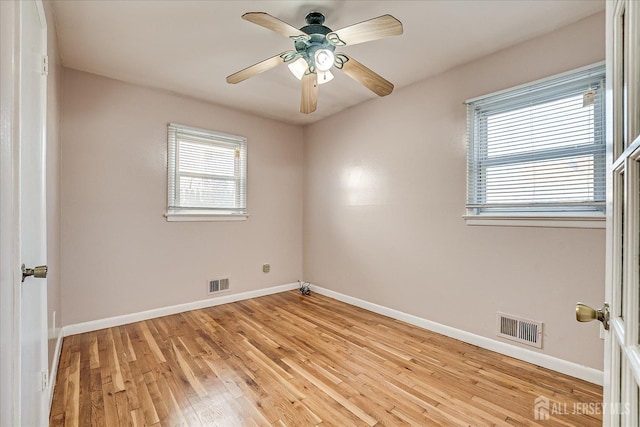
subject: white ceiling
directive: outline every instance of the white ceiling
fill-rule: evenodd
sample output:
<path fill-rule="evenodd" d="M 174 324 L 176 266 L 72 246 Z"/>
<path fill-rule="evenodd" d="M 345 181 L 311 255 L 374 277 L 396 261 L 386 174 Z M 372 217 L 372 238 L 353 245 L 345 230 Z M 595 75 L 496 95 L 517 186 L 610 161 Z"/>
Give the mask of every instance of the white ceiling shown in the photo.
<path fill-rule="evenodd" d="M 284 65 L 235 85 L 226 84 L 226 76 L 271 56 L 293 48 L 293 41 L 240 18 L 244 12 L 266 12 L 298 28 L 304 26 L 304 16 L 311 11 L 319 11 L 326 15 L 325 25 L 334 30 L 388 13 L 400 20 L 405 28 L 403 35 L 340 49 L 395 84 L 397 89 L 485 55 L 553 30 L 603 10 L 605 0 L 580 0 L 442 1 L 365 1 L 355 0 L 307 1 L 288 0 L 284 1 L 53 1 L 61 58 L 64 66 L 142 85 L 159 88 L 290 123 L 305 124 L 314 122 L 377 96 L 337 70 L 333 81 L 321 86 L 317 111 L 309 115 L 299 114 L 300 84 Z"/>

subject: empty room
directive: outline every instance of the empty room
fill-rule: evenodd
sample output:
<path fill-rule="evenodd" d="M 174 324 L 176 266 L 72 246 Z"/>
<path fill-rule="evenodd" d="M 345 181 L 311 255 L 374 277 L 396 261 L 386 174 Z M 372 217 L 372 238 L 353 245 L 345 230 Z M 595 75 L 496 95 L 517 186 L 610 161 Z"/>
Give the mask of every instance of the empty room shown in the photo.
<path fill-rule="evenodd" d="M 640 410 L 640 3 L 633 0 L 228 1 L 200 0 L 9 0 L 0 2 L 0 426 L 639 426 Z"/>

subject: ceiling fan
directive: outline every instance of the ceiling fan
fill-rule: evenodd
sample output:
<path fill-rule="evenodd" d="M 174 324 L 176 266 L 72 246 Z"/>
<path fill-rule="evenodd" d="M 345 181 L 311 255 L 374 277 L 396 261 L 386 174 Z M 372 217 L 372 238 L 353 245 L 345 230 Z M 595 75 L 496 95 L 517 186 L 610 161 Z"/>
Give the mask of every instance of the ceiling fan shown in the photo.
<path fill-rule="evenodd" d="M 307 114 L 317 110 L 318 86 L 333 79 L 330 69 L 335 67 L 380 96 L 385 96 L 393 92 L 393 84 L 344 53 L 335 53 L 335 47 L 353 45 L 401 34 L 403 30 L 402 23 L 390 15 L 385 15 L 362 22 L 334 31 L 324 25 L 325 17 L 321 12 L 310 12 L 305 19 L 307 25 L 298 29 L 264 12 L 252 12 L 243 14 L 242 18 L 292 39 L 296 50 L 288 50 L 228 76 L 227 82 L 233 84 L 238 83 L 286 62 L 293 74 L 302 81 L 302 90 L 300 112 Z"/>

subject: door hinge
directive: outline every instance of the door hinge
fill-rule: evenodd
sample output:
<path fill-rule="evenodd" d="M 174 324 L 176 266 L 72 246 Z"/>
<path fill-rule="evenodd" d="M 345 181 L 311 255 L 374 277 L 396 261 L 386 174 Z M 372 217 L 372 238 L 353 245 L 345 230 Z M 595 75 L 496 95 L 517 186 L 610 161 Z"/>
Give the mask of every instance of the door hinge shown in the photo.
<path fill-rule="evenodd" d="M 43 371 L 41 372 L 42 378 L 42 391 L 46 391 L 49 385 L 48 383 L 49 383 L 48 373 L 47 371 Z"/>
<path fill-rule="evenodd" d="M 49 69 L 49 62 L 48 55 L 43 55 L 42 72 L 43 75 L 48 75 Z"/>

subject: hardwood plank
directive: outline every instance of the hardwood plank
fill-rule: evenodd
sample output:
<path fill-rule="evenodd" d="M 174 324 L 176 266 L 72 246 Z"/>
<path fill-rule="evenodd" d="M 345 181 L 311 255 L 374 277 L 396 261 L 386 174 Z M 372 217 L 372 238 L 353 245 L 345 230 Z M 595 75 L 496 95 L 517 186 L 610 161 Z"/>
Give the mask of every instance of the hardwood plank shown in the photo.
<path fill-rule="evenodd" d="M 113 336 L 113 332 L 110 328 L 108 331 L 108 337 L 109 341 L 108 346 L 111 351 L 111 356 L 109 361 L 109 365 L 111 368 L 111 378 L 114 388 L 115 392 L 119 392 L 125 390 L 124 380 L 122 376 L 121 368 L 121 364 L 119 360 L 118 353 L 114 340 Z"/>
<path fill-rule="evenodd" d="M 80 359 L 79 390 L 84 393 L 91 389 L 91 374 L 90 361 L 91 357 L 90 350 L 90 346 L 91 340 L 97 335 L 93 334 L 84 334 L 79 336 L 80 342 Z M 78 424 L 81 426 L 89 425 L 91 421 L 92 407 L 91 398 L 87 399 L 84 395 L 79 396 L 79 401 Z"/>
<path fill-rule="evenodd" d="M 151 332 L 148 326 L 146 321 L 142 321 L 144 322 L 140 322 L 140 328 L 145 341 L 149 347 L 151 351 L 155 357 L 159 362 L 166 362 L 166 360 L 158 345 Z"/>
<path fill-rule="evenodd" d="M 97 334 L 93 333 L 89 333 L 90 341 L 89 347 L 90 351 L 90 369 L 94 369 L 100 367 L 99 355 L 98 350 L 98 341 Z"/>
<path fill-rule="evenodd" d="M 84 397 L 83 400 L 90 399 L 91 411 L 91 418 L 90 425 L 95 426 L 105 426 L 105 418 L 104 403 L 102 385 L 101 373 L 100 369 L 90 369 L 90 386 L 89 397 Z"/>
<path fill-rule="evenodd" d="M 118 413 L 114 393 L 113 383 L 109 381 L 110 382 L 103 383 L 103 390 L 104 414 L 105 426 L 114 426 L 119 425 Z"/>
<path fill-rule="evenodd" d="M 135 361 L 130 363 L 131 374 L 134 379 L 135 384 L 135 388 L 137 391 L 137 398 L 139 403 L 139 407 L 133 409 L 141 409 L 147 425 L 151 425 L 159 422 L 160 420 L 155 406 L 152 400 L 144 378 L 144 374 L 139 367 L 140 360 Z"/>
<path fill-rule="evenodd" d="M 168 416 L 169 414 L 168 424 L 171 425 L 187 426 L 189 425 L 184 417 L 183 413 L 182 408 L 178 403 L 167 382 L 165 377 L 160 377 L 157 383 L 160 394 L 165 402 L 168 409 Z"/>
<path fill-rule="evenodd" d="M 185 357 L 177 347 L 174 342 L 173 346 L 175 357 L 184 379 L 186 380 L 196 393 L 199 397 L 203 397 L 207 396 L 207 392 L 191 369 Z"/>
<path fill-rule="evenodd" d="M 66 395 L 67 399 L 65 407 L 65 427 L 75 427 L 79 426 L 80 386 L 80 353 L 74 351 L 71 356 L 68 370 L 67 387 L 67 391 Z"/>
<path fill-rule="evenodd" d="M 549 420 L 537 421 L 533 415 L 534 400 L 540 396 L 571 409 L 574 404 L 601 404 L 601 387 L 458 341 L 316 294 L 304 297 L 293 291 L 164 317 L 64 338 L 49 425 L 98 426 L 312 426 L 390 426 L 413 425 L 436 426 L 600 426 L 602 415 L 553 414 Z"/>

